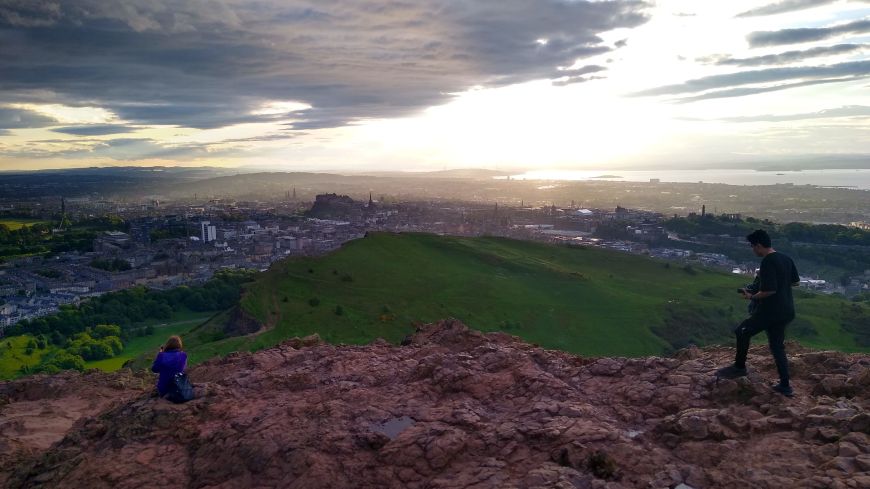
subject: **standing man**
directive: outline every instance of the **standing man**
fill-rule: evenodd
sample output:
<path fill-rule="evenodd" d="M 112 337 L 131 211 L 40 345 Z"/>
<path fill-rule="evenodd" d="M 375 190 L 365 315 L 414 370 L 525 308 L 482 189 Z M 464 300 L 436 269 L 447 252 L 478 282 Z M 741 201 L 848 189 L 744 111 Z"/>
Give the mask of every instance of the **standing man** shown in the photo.
<path fill-rule="evenodd" d="M 781 382 L 771 387 L 777 392 L 791 398 L 793 391 L 789 382 L 788 363 L 784 346 L 785 328 L 796 317 L 791 287 L 799 284 L 799 276 L 793 261 L 788 256 L 773 249 L 770 236 L 763 230 L 756 230 L 746 237 L 754 253 L 762 259 L 759 273 L 760 279 L 758 292 L 752 294 L 743 289 L 743 294 L 746 299 L 757 301 L 758 306 L 754 314 L 740 324 L 735 331 L 736 339 L 736 352 L 734 364 L 716 371 L 719 377 L 731 379 L 747 375 L 746 360 L 751 338 L 762 331 L 766 331 L 771 352 L 774 358 Z"/>

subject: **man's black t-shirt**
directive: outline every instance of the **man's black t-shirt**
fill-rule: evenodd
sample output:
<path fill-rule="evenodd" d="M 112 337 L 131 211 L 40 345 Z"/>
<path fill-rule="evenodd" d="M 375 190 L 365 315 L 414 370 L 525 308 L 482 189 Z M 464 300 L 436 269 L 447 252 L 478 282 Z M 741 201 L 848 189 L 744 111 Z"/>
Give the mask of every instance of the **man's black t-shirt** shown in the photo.
<path fill-rule="evenodd" d="M 773 252 L 763 258 L 760 269 L 760 282 L 759 291 L 776 293 L 759 301 L 758 309 L 755 315 L 761 318 L 774 321 L 789 321 L 794 318 L 795 312 L 792 291 L 792 284 L 799 282 L 799 276 L 793 261 L 788 256 L 778 252 Z"/>

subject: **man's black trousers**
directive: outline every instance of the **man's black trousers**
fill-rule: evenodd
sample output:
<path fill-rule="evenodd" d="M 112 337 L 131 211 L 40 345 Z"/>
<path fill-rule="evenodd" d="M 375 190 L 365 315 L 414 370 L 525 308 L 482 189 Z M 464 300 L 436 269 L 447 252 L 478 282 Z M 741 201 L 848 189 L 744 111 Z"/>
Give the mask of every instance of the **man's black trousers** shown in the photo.
<path fill-rule="evenodd" d="M 748 351 L 752 337 L 762 331 L 766 331 L 770 350 L 774 358 L 780 379 L 780 383 L 785 386 L 789 386 L 789 378 L 788 363 L 784 345 L 785 329 L 792 319 L 784 320 L 768 320 L 754 316 L 745 320 L 735 329 L 736 341 L 736 349 L 735 366 L 739 368 L 745 368 Z"/>

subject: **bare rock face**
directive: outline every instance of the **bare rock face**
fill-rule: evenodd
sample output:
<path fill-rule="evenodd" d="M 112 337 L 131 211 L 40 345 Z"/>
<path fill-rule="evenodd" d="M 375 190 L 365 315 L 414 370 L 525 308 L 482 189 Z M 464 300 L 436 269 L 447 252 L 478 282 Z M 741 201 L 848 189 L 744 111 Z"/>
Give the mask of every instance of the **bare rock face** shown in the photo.
<path fill-rule="evenodd" d="M 232 309 L 230 314 L 230 318 L 227 322 L 224 328 L 224 332 L 229 336 L 240 336 L 255 333 L 264 327 L 259 321 L 244 310 L 242 307 L 237 306 Z"/>
<path fill-rule="evenodd" d="M 14 467 L 27 461 L 34 456 L 40 455 L 66 436 L 76 421 L 84 417 L 96 415 L 106 409 L 140 396 L 144 390 L 153 388 L 153 378 L 143 372 L 135 374 L 127 370 L 110 374 L 94 371 L 84 375 L 73 371 L 63 372 L 52 376 L 36 375 L 16 381 L 0 383 L 0 486 L 3 486 Z"/>
<path fill-rule="evenodd" d="M 181 406 L 148 396 L 146 388 L 117 390 L 109 403 L 86 412 L 51 447 L 41 446 L 2 466 L 8 487 L 103 487 L 117 489 L 147 487 L 221 488 L 242 487 L 331 488 L 769 488 L 860 488 L 870 483 L 870 390 L 866 386 L 870 356 L 789 349 L 795 372 L 795 398 L 785 398 L 768 389 L 765 381 L 776 376 L 766 347 L 750 351 L 750 377 L 717 382 L 712 372 L 731 361 L 733 350 L 725 348 L 689 349 L 671 358 L 583 358 L 535 347 L 506 334 L 473 332 L 454 319 L 423 327 L 399 347 L 381 341 L 365 346 L 333 346 L 312 339 L 291 341 L 254 354 L 240 353 L 199 365 L 189 371 L 199 397 Z M 4 421 L 10 409 L 20 411 L 23 402 L 44 402 L 56 377 L 87 384 L 93 373 L 29 379 L 25 394 L 9 395 L 0 410 Z M 4 427 L 1 448 L 6 455 L 16 433 Z M 0 384 L 0 393 L 22 388 L 20 383 Z"/>

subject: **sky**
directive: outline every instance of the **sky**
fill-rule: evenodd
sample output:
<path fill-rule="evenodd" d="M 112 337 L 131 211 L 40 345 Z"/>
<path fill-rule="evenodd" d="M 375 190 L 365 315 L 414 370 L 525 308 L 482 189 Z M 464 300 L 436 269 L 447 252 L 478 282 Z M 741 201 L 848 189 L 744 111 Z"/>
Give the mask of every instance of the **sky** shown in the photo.
<path fill-rule="evenodd" d="M 571 169 L 654 168 L 664 165 L 711 166 L 748 158 L 785 160 L 805 156 L 870 155 L 870 0 L 609 0 L 112 0 L 0 0 L 0 171 L 95 166 L 252 166 L 291 170 L 435 170 L 459 168 Z"/>

